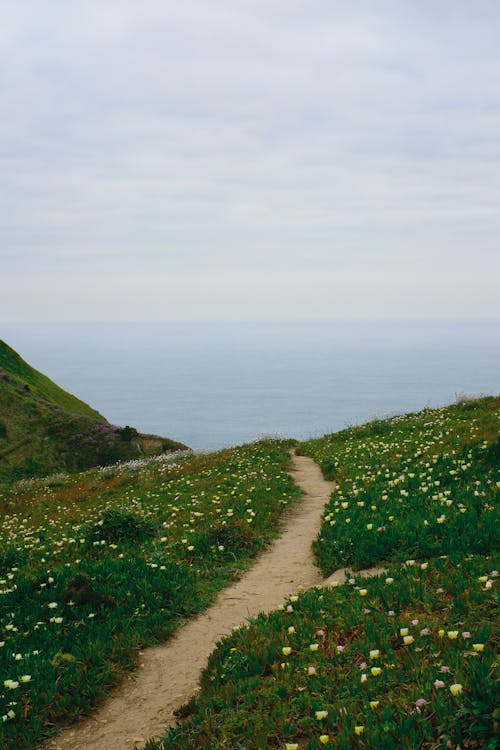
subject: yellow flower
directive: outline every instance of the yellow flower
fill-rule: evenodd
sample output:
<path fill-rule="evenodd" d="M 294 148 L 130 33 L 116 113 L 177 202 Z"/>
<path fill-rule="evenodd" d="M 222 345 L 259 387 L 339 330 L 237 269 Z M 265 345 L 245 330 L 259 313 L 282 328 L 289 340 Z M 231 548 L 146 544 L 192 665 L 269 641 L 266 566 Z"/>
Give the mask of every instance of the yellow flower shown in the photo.
<path fill-rule="evenodd" d="M 374 649 L 369 651 L 369 658 L 371 659 L 375 659 L 379 658 L 380 654 L 380 653 L 379 649 Z"/>
<path fill-rule="evenodd" d="M 322 735 L 320 735 L 319 740 L 321 744 L 327 744 L 329 741 L 329 736 L 324 734 Z"/>
<path fill-rule="evenodd" d="M 287 646 L 282 648 L 282 653 L 286 656 L 287 656 L 292 652 L 292 648 Z"/>
<path fill-rule="evenodd" d="M 355 734 L 360 735 L 364 732 L 364 726 L 362 725 L 356 725 L 354 729 L 355 733 Z"/>
<path fill-rule="evenodd" d="M 405 635 L 403 639 L 404 645 L 409 645 L 413 643 L 414 641 L 414 637 L 410 635 L 407 635 L 406 637 Z"/>
<path fill-rule="evenodd" d="M 458 635 L 458 631 L 448 631 L 448 633 L 447 634 L 449 639 L 456 639 Z"/>
<path fill-rule="evenodd" d="M 372 667 L 371 670 L 372 675 L 374 676 L 378 676 L 382 671 L 383 670 L 379 667 Z"/>
<path fill-rule="evenodd" d="M 477 643 L 473 644 L 473 650 L 477 652 L 482 652 L 484 649 L 484 644 L 482 643 Z"/>
<path fill-rule="evenodd" d="M 364 588 L 359 590 L 359 595 L 362 596 L 366 596 L 368 592 L 366 588 L 365 590 Z"/>
<path fill-rule="evenodd" d="M 315 716 L 317 720 L 321 720 L 325 718 L 328 714 L 328 711 L 326 710 L 319 710 L 315 712 Z"/>
<path fill-rule="evenodd" d="M 402 636 L 407 636 L 409 631 L 408 628 L 400 628 L 400 635 Z"/>
<path fill-rule="evenodd" d="M 373 709 L 377 708 L 379 705 L 379 701 L 377 700 L 371 700 L 369 706 Z"/>
<path fill-rule="evenodd" d="M 445 632 L 443 629 L 440 629 L 438 632 L 438 636 L 441 637 L 443 637 Z"/>
<path fill-rule="evenodd" d="M 463 687 L 460 683 L 456 683 L 450 686 L 450 691 L 452 695 L 456 696 L 460 695 L 463 691 Z"/>
<path fill-rule="evenodd" d="M 285 750 L 298 750 L 299 746 L 298 743 L 286 743 L 285 746 Z"/>
<path fill-rule="evenodd" d="M 309 646 L 310 651 L 317 651 L 319 647 L 318 643 L 311 643 Z"/>

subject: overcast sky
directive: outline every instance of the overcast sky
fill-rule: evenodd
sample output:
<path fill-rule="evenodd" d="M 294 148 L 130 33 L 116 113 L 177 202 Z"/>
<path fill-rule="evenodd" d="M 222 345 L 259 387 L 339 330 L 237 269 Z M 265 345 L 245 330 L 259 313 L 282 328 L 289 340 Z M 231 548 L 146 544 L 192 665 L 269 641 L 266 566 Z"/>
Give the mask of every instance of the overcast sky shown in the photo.
<path fill-rule="evenodd" d="M 496 0 L 177 0 L 0 0 L 0 321 L 225 319 L 458 318 L 499 317 L 500 231 L 500 5 Z"/>

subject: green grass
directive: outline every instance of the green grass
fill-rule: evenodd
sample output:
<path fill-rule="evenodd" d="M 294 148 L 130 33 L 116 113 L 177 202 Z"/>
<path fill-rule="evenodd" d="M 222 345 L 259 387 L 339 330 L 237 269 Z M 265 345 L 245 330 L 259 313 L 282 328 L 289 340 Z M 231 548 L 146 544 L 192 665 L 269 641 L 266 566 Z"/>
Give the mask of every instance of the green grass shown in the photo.
<path fill-rule="evenodd" d="M 275 533 L 282 508 L 301 496 L 285 470 L 290 460 L 286 443 L 268 441 L 197 457 L 184 452 L 176 458 L 159 457 L 64 478 L 34 481 L 5 490 L 0 500 L 0 669 L 0 746 L 14 750 L 27 750 L 54 727 L 86 712 L 135 664 L 140 647 L 166 638 L 182 620 L 206 607 L 220 588 L 233 580 Z"/>
<path fill-rule="evenodd" d="M 493 712 L 496 706 L 495 664 L 498 642 L 494 628 L 497 601 L 491 588 L 494 560 L 478 557 L 459 561 L 455 559 L 435 560 L 422 570 L 421 564 L 390 569 L 389 575 L 325 590 L 314 588 L 287 602 L 282 610 L 258 619 L 221 642 L 204 673 L 201 696 L 183 709 L 188 722 L 170 731 L 162 742 L 149 741 L 148 750 L 249 749 L 297 747 L 312 750 L 324 745 L 344 750 L 360 747 L 384 750 L 461 747 L 496 747 Z"/>
<path fill-rule="evenodd" d="M 32 367 L 16 352 L 0 339 L 0 371 L 3 370 L 12 384 L 24 389 L 26 385 L 33 395 L 65 411 L 87 417 L 102 423 L 106 422 L 105 418 L 87 404 L 61 388 L 46 376 Z"/>
<path fill-rule="evenodd" d="M 325 575 L 346 564 L 360 569 L 391 560 L 403 561 L 411 557 L 426 558 L 443 554 L 482 552 L 498 548 L 500 528 L 498 522 L 498 468 L 500 464 L 499 415 L 500 399 L 485 398 L 416 414 L 376 421 L 302 444 L 301 451 L 319 463 L 327 477 L 338 481 L 338 489 L 327 506 L 320 535 L 314 547 L 318 562 Z"/>
<path fill-rule="evenodd" d="M 301 450 L 319 462 L 326 476 L 336 479 L 339 487 L 325 510 L 321 532 L 313 547 L 324 575 L 346 565 L 359 569 L 376 563 L 389 566 L 387 572 L 374 579 L 353 578 L 333 589 L 313 589 L 290 599 L 280 611 L 260 617 L 219 643 L 203 676 L 201 693 L 181 710 L 185 720 L 159 741 L 149 741 L 148 750 L 285 748 L 307 750 L 328 746 L 343 750 L 356 748 L 454 750 L 461 748 L 497 748 L 499 739 L 497 652 L 498 644 L 498 490 L 500 485 L 498 442 L 499 399 L 488 398 L 370 423 L 300 445 Z"/>

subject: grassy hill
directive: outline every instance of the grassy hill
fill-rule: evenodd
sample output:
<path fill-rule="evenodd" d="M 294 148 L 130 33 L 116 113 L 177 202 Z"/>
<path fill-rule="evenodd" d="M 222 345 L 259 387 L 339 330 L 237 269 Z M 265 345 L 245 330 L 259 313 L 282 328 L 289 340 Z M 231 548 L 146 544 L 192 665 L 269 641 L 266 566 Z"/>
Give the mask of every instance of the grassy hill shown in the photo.
<path fill-rule="evenodd" d="M 300 444 L 339 485 L 324 512 L 322 529 L 313 547 L 324 574 L 344 564 L 356 569 L 377 563 L 387 571 L 369 580 L 353 574 L 342 586 L 298 592 L 276 612 L 261 616 L 221 641 L 202 677 L 202 692 L 182 709 L 183 720 L 162 739 L 148 742 L 148 750 L 316 749 L 449 750 L 498 747 L 498 547 L 499 439 L 500 398 L 486 398 L 371 423 Z M 0 709 L 0 746 L 10 750 L 30 750 L 52 729 L 85 713 L 133 666 L 140 647 L 167 637 L 182 620 L 209 605 L 216 591 L 234 579 L 276 531 L 280 511 L 301 496 L 287 473 L 289 443 L 265 441 L 198 457 L 184 452 L 0 488 Z"/>
<path fill-rule="evenodd" d="M 113 463 L 142 455 L 183 448 L 183 444 L 164 438 L 142 435 L 131 427 L 119 428 L 109 424 L 103 416 L 79 399 L 65 391 L 43 374 L 34 369 L 4 342 L 0 340 L 0 480 L 20 479 L 44 475 L 55 472 L 81 470 L 98 465 Z"/>
<path fill-rule="evenodd" d="M 88 711 L 135 664 L 141 647 L 167 637 L 182 620 L 209 605 L 217 590 L 231 582 L 275 533 L 282 509 L 301 495 L 286 472 L 290 462 L 287 443 L 268 441 L 196 457 L 189 452 L 153 457 L 57 479 L 45 479 L 0 489 L 0 748 L 8 750 L 33 749 L 42 735 L 50 733 L 57 724 L 66 722 Z"/>
<path fill-rule="evenodd" d="M 261 617 L 221 641 L 202 677 L 202 692 L 181 710 L 185 720 L 159 741 L 149 741 L 148 750 L 199 750 L 279 748 L 283 750 L 315 750 L 319 748 L 389 750 L 495 748 L 499 747 L 498 674 L 498 603 L 500 450 L 499 438 L 500 398 L 486 398 L 367 424 L 303 443 L 299 449 L 321 464 L 324 474 L 339 484 L 325 511 L 322 528 L 314 547 L 319 565 L 326 575 L 344 565 L 356 570 L 376 564 L 388 568 L 381 576 L 367 579 L 354 575 L 341 586 L 298 593 L 277 612 Z"/>

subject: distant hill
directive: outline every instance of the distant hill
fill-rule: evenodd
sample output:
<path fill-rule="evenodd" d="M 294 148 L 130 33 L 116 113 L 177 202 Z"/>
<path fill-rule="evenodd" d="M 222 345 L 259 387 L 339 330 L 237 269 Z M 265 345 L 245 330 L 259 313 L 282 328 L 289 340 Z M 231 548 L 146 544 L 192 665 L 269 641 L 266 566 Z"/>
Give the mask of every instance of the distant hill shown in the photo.
<path fill-rule="evenodd" d="M 33 368 L 15 351 L 0 339 L 0 480 L 12 480 L 46 475 L 58 471 L 75 471 L 147 455 L 185 448 L 183 444 L 161 437 L 141 434 L 132 427 L 126 426 L 122 428 L 112 425 L 98 412 L 76 397 L 61 388 L 46 376 Z"/>

